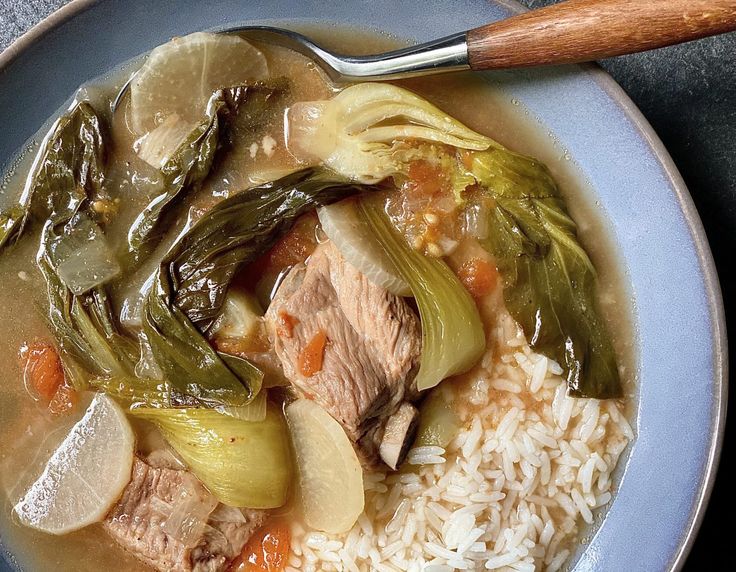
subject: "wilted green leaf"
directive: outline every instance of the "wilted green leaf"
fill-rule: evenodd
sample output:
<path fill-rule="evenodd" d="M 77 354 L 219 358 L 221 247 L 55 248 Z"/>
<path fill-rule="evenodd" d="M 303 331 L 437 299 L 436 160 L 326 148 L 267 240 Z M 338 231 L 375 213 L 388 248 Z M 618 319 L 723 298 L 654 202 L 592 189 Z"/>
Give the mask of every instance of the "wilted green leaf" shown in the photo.
<path fill-rule="evenodd" d="M 604 399 L 622 396 L 622 389 L 613 346 L 605 324 L 598 312 L 595 297 L 597 284 L 595 268 L 577 238 L 577 227 L 569 215 L 552 176 L 543 164 L 533 159 L 496 147 L 473 155 L 472 172 L 493 199 L 490 216 L 490 233 L 485 245 L 495 258 L 504 283 L 504 297 L 509 311 L 521 325 L 532 348 L 557 360 L 566 370 L 569 389 L 572 395 Z"/>

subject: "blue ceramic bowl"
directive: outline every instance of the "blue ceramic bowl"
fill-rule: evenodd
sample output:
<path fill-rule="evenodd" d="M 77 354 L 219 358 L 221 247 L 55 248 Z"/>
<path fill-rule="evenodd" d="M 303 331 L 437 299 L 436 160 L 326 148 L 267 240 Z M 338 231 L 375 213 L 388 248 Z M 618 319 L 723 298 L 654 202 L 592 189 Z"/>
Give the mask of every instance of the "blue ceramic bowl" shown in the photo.
<path fill-rule="evenodd" d="M 573 157 L 581 175 L 588 180 L 615 242 L 633 303 L 633 325 L 637 343 L 638 402 L 634 418 L 637 437 L 618 476 L 618 491 L 598 531 L 576 554 L 575 571 L 668 571 L 680 568 L 701 520 L 715 473 L 725 415 L 726 344 L 723 312 L 716 273 L 702 226 L 686 188 L 665 148 L 636 108 L 614 81 L 594 65 L 560 68 L 496 74 L 492 77 L 511 97 L 520 101 Z M 83 82 L 101 75 L 129 59 L 175 36 L 199 30 L 248 23 L 327 23 L 381 30 L 412 41 L 428 40 L 509 16 L 521 8 L 507 0 L 490 3 L 483 0 L 425 1 L 419 5 L 388 0 L 359 0 L 333 3 L 320 0 L 178 0 L 174 2 L 95 0 L 75 0 L 28 33 L 0 56 L 0 172 L 20 148 Z"/>

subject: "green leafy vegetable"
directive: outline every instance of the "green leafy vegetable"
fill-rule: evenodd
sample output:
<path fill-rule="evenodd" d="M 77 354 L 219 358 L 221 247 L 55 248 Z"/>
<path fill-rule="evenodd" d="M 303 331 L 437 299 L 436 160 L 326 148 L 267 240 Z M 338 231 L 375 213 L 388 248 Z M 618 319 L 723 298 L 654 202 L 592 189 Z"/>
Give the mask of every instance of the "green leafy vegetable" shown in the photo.
<path fill-rule="evenodd" d="M 450 268 L 441 260 L 425 256 L 411 248 L 404 238 L 396 231 L 384 209 L 383 202 L 372 198 L 360 200 L 360 212 L 380 242 L 391 262 L 411 288 L 419 309 L 422 328 L 422 352 L 420 368 L 416 378 L 417 389 L 422 390 L 432 388 L 448 377 L 465 372 L 478 361 L 485 349 L 485 336 L 482 323 L 475 303 Z"/>
<path fill-rule="evenodd" d="M 133 415 L 152 422 L 159 427 L 167 440 L 194 473 L 220 501 L 229 506 L 257 508 L 275 508 L 285 504 L 292 474 L 290 444 L 285 421 L 274 406 L 269 406 L 265 418 L 259 422 L 245 421 L 210 410 L 202 409 L 170 409 L 136 408 L 131 411 Z"/>
<path fill-rule="evenodd" d="M 220 313 L 231 281 L 238 270 L 262 254 L 290 229 L 296 219 L 303 213 L 361 191 L 366 187 L 333 180 L 335 176 L 318 169 L 307 169 L 233 196 L 214 207 L 178 241 L 161 264 L 143 310 L 143 329 L 158 365 L 175 389 L 198 399 L 233 406 L 245 405 L 257 395 L 264 375 L 245 359 L 216 352 L 203 335 Z"/>
<path fill-rule="evenodd" d="M 90 381 L 90 386 L 95 390 L 100 391 L 133 408 L 141 406 L 163 408 L 171 408 L 184 405 L 194 406 L 199 405 L 193 401 L 187 404 L 185 396 L 177 395 L 168 382 L 159 380 L 147 379 L 139 377 L 119 377 L 99 377 Z"/>
<path fill-rule="evenodd" d="M 174 295 L 173 301 L 195 325 L 207 331 L 221 311 L 229 285 L 237 272 L 271 248 L 293 225 L 302 214 L 372 188 L 335 179 L 335 174 L 323 169 L 309 168 L 288 175 L 282 178 L 234 195 L 215 206 L 179 240 L 161 265 L 161 273 L 168 276 Z"/>
<path fill-rule="evenodd" d="M 109 303 L 101 289 L 83 296 L 74 296 L 58 277 L 46 259 L 42 257 L 37 261 L 47 283 L 49 306 L 49 325 L 62 351 L 63 363 L 69 379 L 77 389 L 83 389 L 90 380 L 97 377 L 130 376 L 134 371 L 137 348 L 133 342 L 119 333 L 109 320 Z"/>
<path fill-rule="evenodd" d="M 204 117 L 199 124 L 180 141 L 181 131 L 176 125 L 163 124 L 153 131 L 143 140 L 139 154 L 146 160 L 162 171 L 164 183 L 164 191 L 153 198 L 136 219 L 128 233 L 128 256 L 135 263 L 139 262 L 152 248 L 164 225 L 166 214 L 172 207 L 176 199 L 198 187 L 205 179 L 213 166 L 218 150 L 226 140 L 227 128 L 237 113 L 245 113 L 251 121 L 251 129 L 256 130 L 268 115 L 267 111 L 283 93 L 285 87 L 282 83 L 272 87 L 261 84 L 233 87 L 216 91 L 209 100 Z"/>
<path fill-rule="evenodd" d="M 203 335 L 172 300 L 172 291 L 165 274 L 159 272 L 156 282 L 146 301 L 143 314 L 143 330 L 155 360 L 163 375 L 175 389 L 212 407 L 221 405 L 236 406 L 246 405 L 259 393 L 263 379 L 263 373 L 245 359 L 217 352 Z"/>
<path fill-rule="evenodd" d="M 90 104 L 84 101 L 76 104 L 71 110 L 56 121 L 46 138 L 36 159 L 27 183 L 17 204 L 0 214 L 0 248 L 19 239 L 26 227 L 29 219 L 45 220 L 50 217 L 53 224 L 65 223 L 76 211 L 89 195 L 99 194 L 102 188 L 104 151 L 100 120 Z"/>
<path fill-rule="evenodd" d="M 495 257 L 504 282 L 504 297 L 509 311 L 521 325 L 532 347 L 558 361 L 567 371 L 567 382 L 572 395 L 603 399 L 621 397 L 622 391 L 615 353 L 606 327 L 597 310 L 595 297 L 596 271 L 590 259 L 578 241 L 576 225 L 569 215 L 552 176 L 544 165 L 530 158 L 513 153 L 500 147 L 473 155 L 472 172 L 494 200 L 490 213 L 490 233 L 484 244 Z"/>
<path fill-rule="evenodd" d="M 446 447 L 457 434 L 461 426 L 461 422 L 451 405 L 442 394 L 441 387 L 431 392 L 429 396 L 425 399 L 420 408 L 420 421 L 414 446 L 435 446 Z"/>
<path fill-rule="evenodd" d="M 101 121 L 89 103 L 83 101 L 78 103 L 67 113 L 58 119 L 46 137 L 18 203 L 0 215 L 0 248 L 19 239 L 30 220 L 45 221 L 43 242 L 49 261 L 59 273 L 61 280 L 76 293 L 80 294 L 107 281 L 119 272 L 119 266 L 112 256 L 105 239 L 94 218 L 87 211 L 90 201 L 102 195 L 104 150 Z"/>

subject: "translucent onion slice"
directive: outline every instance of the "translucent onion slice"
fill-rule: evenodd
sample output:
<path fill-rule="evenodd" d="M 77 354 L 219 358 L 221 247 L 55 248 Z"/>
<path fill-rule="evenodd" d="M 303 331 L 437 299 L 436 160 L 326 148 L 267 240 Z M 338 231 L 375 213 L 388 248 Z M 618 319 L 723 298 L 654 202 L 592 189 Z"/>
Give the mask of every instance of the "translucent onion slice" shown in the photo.
<path fill-rule="evenodd" d="M 102 520 L 120 496 L 131 477 L 134 452 L 135 436 L 123 410 L 111 398 L 99 393 L 93 400 L 83 417 L 73 428 L 51 457 L 42 473 L 13 509 L 23 524 L 47 533 L 61 535 L 80 529 L 95 522 Z"/>
<path fill-rule="evenodd" d="M 151 131 L 175 113 L 183 123 L 194 125 L 200 120 L 210 97 L 218 89 L 266 79 L 268 71 L 265 55 L 239 36 L 199 32 L 175 39 L 154 49 L 133 80 L 130 91 L 130 127 L 139 136 Z"/>
<path fill-rule="evenodd" d="M 285 411 L 291 434 L 298 470 L 300 494 L 305 522 L 312 528 L 334 534 L 344 533 L 351 529 L 364 509 L 364 497 L 362 469 L 351 443 L 339 423 L 317 404 L 307 399 L 301 399 L 290 404 Z"/>
<path fill-rule="evenodd" d="M 375 237 L 363 219 L 358 216 L 356 203 L 352 201 L 344 201 L 320 208 L 317 212 L 323 231 L 334 244 L 343 257 L 358 270 L 365 275 L 368 280 L 398 296 L 411 296 L 411 290 L 407 282 L 401 278 L 394 265 L 377 242 Z"/>

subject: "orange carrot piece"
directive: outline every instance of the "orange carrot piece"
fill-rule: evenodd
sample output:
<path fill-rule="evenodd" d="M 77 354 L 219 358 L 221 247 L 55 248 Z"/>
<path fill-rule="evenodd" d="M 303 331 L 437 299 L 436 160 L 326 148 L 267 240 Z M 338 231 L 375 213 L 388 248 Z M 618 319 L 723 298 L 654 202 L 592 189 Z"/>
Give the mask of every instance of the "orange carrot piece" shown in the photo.
<path fill-rule="evenodd" d="M 309 377 L 321 371 L 327 339 L 326 333 L 320 330 L 314 336 L 307 345 L 303 348 L 298 357 L 298 367 L 302 375 Z"/>
<path fill-rule="evenodd" d="M 242 553 L 230 566 L 229 572 L 282 572 L 287 566 L 290 548 L 291 533 L 287 524 L 280 521 L 272 521 L 255 531 L 245 546 Z"/>
<path fill-rule="evenodd" d="M 460 280 L 472 296 L 477 299 L 482 297 L 492 292 L 495 287 L 497 281 L 498 275 L 496 268 L 487 261 L 480 258 L 472 258 L 464 263 L 459 269 L 457 273 Z"/>

